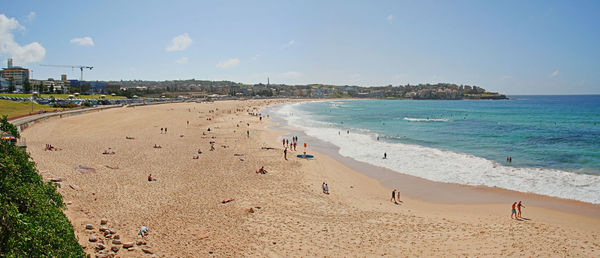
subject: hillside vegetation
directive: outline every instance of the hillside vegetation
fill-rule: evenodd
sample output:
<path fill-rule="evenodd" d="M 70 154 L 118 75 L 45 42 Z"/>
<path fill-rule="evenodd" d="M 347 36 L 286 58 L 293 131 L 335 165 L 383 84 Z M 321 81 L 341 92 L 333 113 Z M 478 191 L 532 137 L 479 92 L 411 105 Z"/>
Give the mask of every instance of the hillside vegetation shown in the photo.
<path fill-rule="evenodd" d="M 73 227 L 63 212 L 64 206 L 61 195 L 56 191 L 56 185 L 52 183 L 43 181 L 28 153 L 7 141 L 1 139 L 0 144 L 0 256 L 15 257 L 85 257 L 83 249 L 78 243 L 73 231 Z M 7 117 L 3 116 L 0 120 L 0 130 L 4 133 L 9 133 L 18 138 L 19 136 L 16 127 L 7 121 Z"/>

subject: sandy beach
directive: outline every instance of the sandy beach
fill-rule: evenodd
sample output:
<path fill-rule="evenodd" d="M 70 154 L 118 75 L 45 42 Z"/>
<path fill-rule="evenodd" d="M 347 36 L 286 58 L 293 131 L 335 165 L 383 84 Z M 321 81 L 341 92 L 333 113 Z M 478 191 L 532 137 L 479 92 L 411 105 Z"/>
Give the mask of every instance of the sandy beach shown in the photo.
<path fill-rule="evenodd" d="M 108 249 L 114 245 L 120 248 L 117 255 L 125 257 L 145 257 L 153 254 L 161 257 L 318 256 L 557 256 L 600 257 L 600 207 L 572 201 L 533 196 L 531 206 L 524 198 L 523 220 L 510 220 L 510 202 L 498 203 L 507 195 L 521 198 L 525 195 L 508 191 L 487 189 L 467 190 L 466 195 L 478 194 L 477 202 L 456 202 L 435 197 L 456 191 L 458 186 L 442 186 L 418 181 L 382 183 L 358 166 L 347 166 L 343 159 L 310 150 L 317 158 L 309 160 L 295 158 L 303 148 L 288 152 L 288 160 L 284 160 L 281 138 L 286 132 L 268 128 L 276 124 L 268 119 L 250 115 L 269 105 L 282 103 L 287 100 L 249 100 L 205 103 L 181 103 L 117 108 L 42 122 L 22 131 L 37 167 L 44 179 L 62 179 L 59 191 L 68 205 L 65 212 L 72 223 L 80 243 L 90 255 L 115 252 L 96 249 L 98 243 L 87 241 L 92 234 L 104 242 Z M 137 233 L 142 224 L 150 229 L 145 243 L 126 250 L 119 243 L 114 244 L 99 231 L 101 218 L 109 219 L 106 227 L 116 230 L 122 243 L 141 240 Z M 403 186 L 400 205 L 390 202 L 391 186 Z M 321 192 L 322 182 L 328 182 L 330 194 Z M 415 198 L 425 192 L 439 193 L 427 198 Z M 44 151 L 46 143 L 56 147 L 60 151 Z M 262 165 L 267 171 L 266 175 L 255 173 Z M 93 224 L 94 230 L 85 229 L 86 224 Z M 147 181 L 150 173 L 157 181 Z M 566 205 L 567 209 L 551 208 Z"/>

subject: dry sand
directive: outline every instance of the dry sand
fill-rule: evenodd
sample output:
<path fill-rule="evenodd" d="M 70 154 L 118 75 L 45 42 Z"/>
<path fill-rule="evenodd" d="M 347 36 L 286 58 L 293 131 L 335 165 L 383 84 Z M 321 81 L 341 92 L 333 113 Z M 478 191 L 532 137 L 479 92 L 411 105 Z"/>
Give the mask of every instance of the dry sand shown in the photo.
<path fill-rule="evenodd" d="M 79 241 L 87 253 L 94 255 L 96 244 L 88 241 L 90 235 L 102 236 L 98 230 L 101 218 L 108 218 L 108 227 L 117 230 L 122 242 L 139 240 L 137 233 L 141 225 L 146 225 L 150 232 L 145 246 L 136 246 L 133 251 L 119 250 L 119 256 L 149 256 L 140 249 L 145 248 L 160 256 L 170 257 L 239 256 L 488 256 L 571 256 L 600 257 L 600 219 L 525 204 L 524 217 L 529 219 L 517 221 L 509 218 L 510 204 L 441 204 L 402 197 L 403 203 L 396 205 L 389 201 L 391 189 L 327 156 L 316 153 L 316 160 L 302 160 L 295 157 L 301 150 L 288 152 L 288 161 L 283 160 L 280 132 L 265 128 L 273 123 L 248 114 L 277 101 L 223 101 L 212 103 L 183 103 L 119 108 L 47 121 L 33 126 L 22 133 L 27 139 L 28 149 L 44 179 L 62 178 L 60 192 L 68 204 L 65 212 L 73 224 Z M 328 183 L 331 194 L 325 196 L 320 189 L 323 181 Z M 62 149 L 58 151 L 43 151 L 46 143 Z M 262 165 L 269 172 L 263 175 L 254 173 Z M 95 230 L 85 230 L 85 224 L 94 224 Z M 215 141 L 215 151 L 210 151 L 209 141 Z M 156 178 L 156 182 L 147 182 L 150 173 Z M 168 127 L 168 132 L 162 135 L 160 127 Z M 115 155 L 102 155 L 109 148 Z M 198 159 L 193 159 L 198 149 L 202 151 Z M 77 169 L 80 165 L 96 170 Z M 224 205 L 221 200 L 235 199 Z M 276 149 L 266 150 L 260 147 L 271 147 Z"/>

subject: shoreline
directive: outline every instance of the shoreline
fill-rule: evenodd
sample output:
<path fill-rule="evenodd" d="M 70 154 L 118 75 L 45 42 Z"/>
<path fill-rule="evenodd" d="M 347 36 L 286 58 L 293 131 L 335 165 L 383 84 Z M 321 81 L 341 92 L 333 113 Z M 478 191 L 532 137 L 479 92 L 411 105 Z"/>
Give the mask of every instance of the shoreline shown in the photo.
<path fill-rule="evenodd" d="M 306 134 L 302 129 L 291 126 L 282 118 L 274 116 L 272 110 L 286 104 L 266 107 L 268 114 L 275 118 L 278 125 L 273 126 L 273 129 L 283 131 L 285 136 L 291 134 L 310 139 L 312 149 L 321 154 L 326 155 L 360 173 L 376 180 L 389 189 L 399 189 L 402 194 L 411 198 L 439 204 L 502 204 L 509 206 L 514 201 L 522 200 L 530 205 L 581 215 L 592 218 L 600 218 L 600 205 L 581 201 L 512 190 L 496 187 L 466 185 L 457 183 L 449 183 L 433 181 L 353 159 L 339 154 L 339 147 Z"/>
<path fill-rule="evenodd" d="M 222 256 L 230 257 L 249 256 L 271 257 L 378 256 L 565 256 L 570 255 L 593 257 L 600 251 L 600 220 L 580 215 L 532 206 L 525 202 L 524 219 L 512 220 L 505 204 L 453 204 L 428 202 L 402 195 L 398 206 L 389 200 L 390 189 L 378 181 L 325 154 L 319 154 L 313 159 L 307 160 L 296 158 L 302 151 L 288 151 L 288 160 L 284 160 L 280 137 L 287 133 L 273 128 L 278 122 L 247 114 L 284 101 L 224 101 L 211 103 L 178 103 L 126 109 L 114 109 L 73 117 L 45 121 L 25 130 L 31 155 L 44 179 L 61 178 L 60 192 L 67 206 L 65 213 L 71 222 L 80 243 L 90 255 L 98 254 L 97 244 L 88 241 L 90 235 L 99 235 L 98 230 L 86 230 L 86 223 L 98 227 L 101 218 L 108 218 L 108 227 L 117 230 L 123 242 L 141 240 L 137 233 L 141 225 L 147 226 L 151 234 L 145 239 L 147 245 L 133 247 L 133 251 L 121 249 L 118 256 L 129 257 L 147 256 L 140 248 L 149 249 L 159 256 L 175 257 Z M 48 142 L 62 151 L 44 151 L 43 146 Z M 329 184 L 330 194 L 325 194 L 320 190 L 322 181 Z M 105 148 L 112 148 L 114 155 L 102 155 Z M 267 170 L 266 174 L 254 173 L 261 165 Z M 216 141 L 215 151 L 209 151 L 210 141 Z M 158 181 L 146 181 L 149 173 Z M 106 251 L 117 245 L 107 242 Z M 160 133 L 162 127 L 168 127 L 168 133 Z M 160 145 L 161 149 L 153 148 L 154 143 Z"/>

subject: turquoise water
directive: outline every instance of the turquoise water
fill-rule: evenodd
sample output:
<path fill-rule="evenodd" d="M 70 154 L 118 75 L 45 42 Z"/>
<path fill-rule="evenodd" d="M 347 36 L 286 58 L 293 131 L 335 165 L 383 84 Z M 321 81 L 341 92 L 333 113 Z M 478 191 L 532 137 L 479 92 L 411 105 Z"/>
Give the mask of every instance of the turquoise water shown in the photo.
<path fill-rule="evenodd" d="M 340 154 L 370 163 L 436 181 L 492 186 L 527 192 L 531 192 L 591 202 L 600 204 L 600 95 L 580 96 L 511 96 L 511 100 L 492 101 L 386 100 L 351 100 L 304 103 L 286 106 L 279 111 L 279 115 L 295 126 L 305 129 L 308 134 L 340 146 Z M 384 151 L 389 157 L 388 161 L 380 159 Z M 512 163 L 505 162 L 508 156 L 512 157 Z M 540 190 L 545 187 L 557 188 Z"/>

